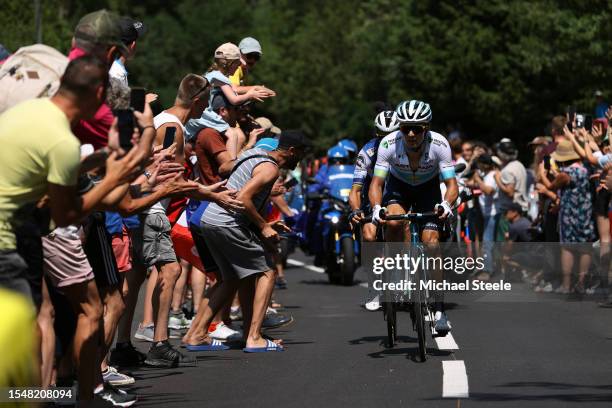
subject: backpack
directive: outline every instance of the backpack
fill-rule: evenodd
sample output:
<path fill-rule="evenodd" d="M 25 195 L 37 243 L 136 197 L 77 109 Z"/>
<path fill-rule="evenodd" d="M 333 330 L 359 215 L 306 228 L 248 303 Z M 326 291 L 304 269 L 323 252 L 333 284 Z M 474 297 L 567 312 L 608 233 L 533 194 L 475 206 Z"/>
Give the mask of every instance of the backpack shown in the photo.
<path fill-rule="evenodd" d="M 69 61 L 67 57 L 51 47 L 41 44 L 36 44 L 20 48 L 0 65 L 0 113 L 23 101 L 36 98 L 53 96 L 58 89 L 61 78 Z"/>

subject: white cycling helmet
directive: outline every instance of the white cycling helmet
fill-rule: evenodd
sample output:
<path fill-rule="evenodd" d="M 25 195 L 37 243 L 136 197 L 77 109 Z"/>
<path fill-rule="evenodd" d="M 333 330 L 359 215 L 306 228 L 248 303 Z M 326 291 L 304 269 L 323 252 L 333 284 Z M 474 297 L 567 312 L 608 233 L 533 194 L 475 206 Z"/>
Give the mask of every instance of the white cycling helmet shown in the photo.
<path fill-rule="evenodd" d="M 395 111 L 398 120 L 400 124 L 406 123 L 427 124 L 431 122 L 432 116 L 430 105 L 422 101 L 416 100 L 410 100 L 399 103 Z"/>
<path fill-rule="evenodd" d="M 375 121 L 375 125 L 378 130 L 382 132 L 390 133 L 397 130 L 399 128 L 399 124 L 396 113 L 393 111 L 382 111 L 376 116 Z"/>

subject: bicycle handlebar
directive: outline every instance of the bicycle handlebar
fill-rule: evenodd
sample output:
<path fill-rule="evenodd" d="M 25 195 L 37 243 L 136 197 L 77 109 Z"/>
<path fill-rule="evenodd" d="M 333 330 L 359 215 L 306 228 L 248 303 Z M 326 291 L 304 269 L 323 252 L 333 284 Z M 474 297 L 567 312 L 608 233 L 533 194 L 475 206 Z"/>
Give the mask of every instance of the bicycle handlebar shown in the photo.
<path fill-rule="evenodd" d="M 397 215 L 386 215 L 383 208 L 380 215 L 382 220 L 395 221 L 415 221 L 429 219 L 438 219 L 441 214 L 435 211 L 420 213 L 409 213 Z M 372 216 L 363 218 L 360 222 L 360 224 L 372 223 Z"/>

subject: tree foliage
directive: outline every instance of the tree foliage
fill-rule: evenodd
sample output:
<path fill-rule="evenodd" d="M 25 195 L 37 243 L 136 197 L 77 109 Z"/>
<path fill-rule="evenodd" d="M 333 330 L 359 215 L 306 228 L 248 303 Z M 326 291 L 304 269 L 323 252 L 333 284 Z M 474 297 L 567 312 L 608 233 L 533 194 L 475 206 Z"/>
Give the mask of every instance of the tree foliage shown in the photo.
<path fill-rule="evenodd" d="M 188 72 L 202 73 L 209 67 L 214 49 L 225 41 L 239 42 L 244 36 L 253 36 L 262 42 L 264 56 L 249 79 L 249 83 L 262 83 L 276 90 L 279 96 L 256 106 L 254 113 L 269 116 L 281 127 L 301 127 L 324 148 L 340 137 L 352 137 L 362 142 L 371 135 L 375 101 L 388 101 L 393 105 L 406 98 L 419 98 L 432 103 L 435 129 L 445 132 L 447 124 L 460 123 L 467 136 L 492 141 L 507 135 L 521 142 L 543 132 L 549 118 L 564 111 L 566 105 L 576 104 L 581 111 L 593 111 L 593 90 L 600 89 L 607 95 L 612 94 L 609 69 L 612 65 L 609 43 L 612 38 L 612 2 L 604 0 L 581 1 L 577 0 L 365 0 L 360 2 L 311 0 L 307 2 L 288 0 L 217 0 L 135 1 L 103 0 L 99 1 L 41 0 L 43 11 L 43 41 L 63 51 L 68 51 L 73 26 L 84 13 L 104 7 L 142 19 L 149 27 L 149 33 L 138 45 L 137 57 L 129 62 L 130 82 L 158 91 L 165 106 L 171 103 L 181 77 Z M 0 19 L 3 29 L 2 42 L 12 50 L 34 41 L 34 3 L 17 0 L 1 0 Z"/>

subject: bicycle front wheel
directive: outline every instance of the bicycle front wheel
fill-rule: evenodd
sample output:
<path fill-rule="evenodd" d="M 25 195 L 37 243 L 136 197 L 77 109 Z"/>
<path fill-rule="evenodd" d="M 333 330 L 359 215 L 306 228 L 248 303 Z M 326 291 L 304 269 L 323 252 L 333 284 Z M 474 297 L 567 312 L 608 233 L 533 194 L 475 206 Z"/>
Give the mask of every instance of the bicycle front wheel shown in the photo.
<path fill-rule="evenodd" d="M 412 301 L 415 328 L 417 333 L 418 343 L 418 357 L 421 362 L 426 362 L 427 347 L 425 314 L 427 310 L 426 295 L 425 291 L 421 289 L 420 282 L 424 275 L 423 271 L 419 269 L 415 275 L 416 279 L 416 287 L 414 291 L 413 302 Z"/>

